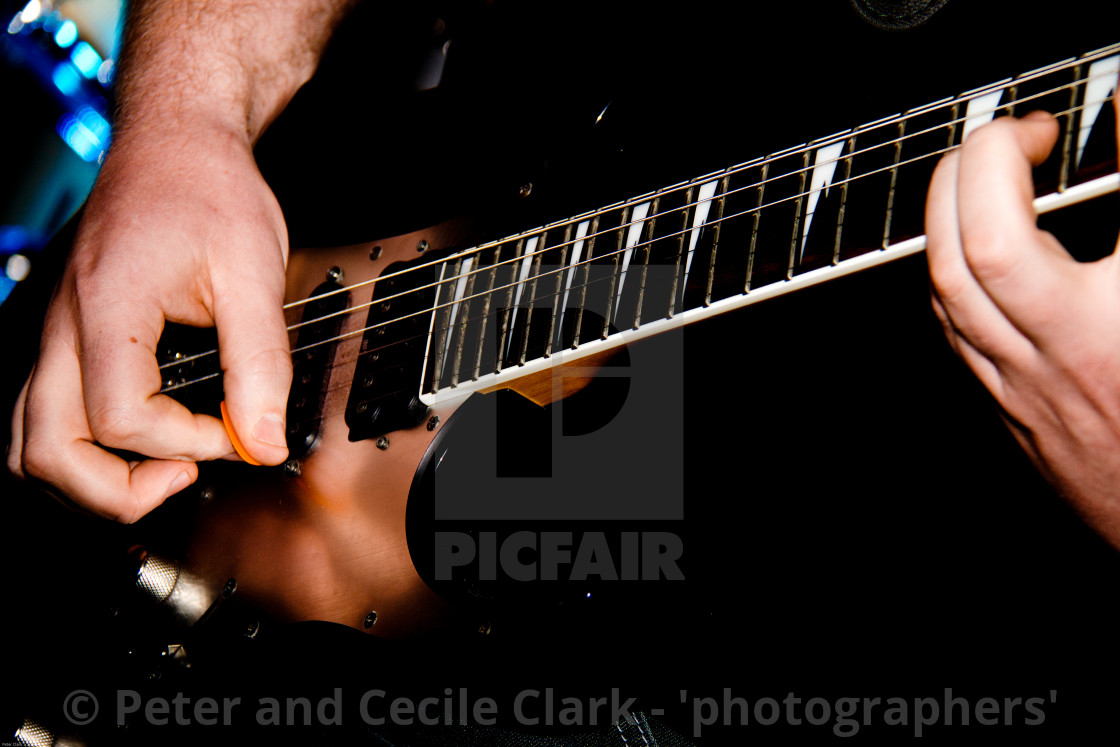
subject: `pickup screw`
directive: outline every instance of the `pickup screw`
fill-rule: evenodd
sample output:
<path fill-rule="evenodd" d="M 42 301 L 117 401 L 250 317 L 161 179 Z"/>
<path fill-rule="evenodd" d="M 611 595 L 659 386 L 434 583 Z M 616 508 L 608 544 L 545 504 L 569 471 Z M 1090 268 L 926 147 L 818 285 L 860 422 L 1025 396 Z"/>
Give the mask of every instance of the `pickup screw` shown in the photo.
<path fill-rule="evenodd" d="M 417 252 L 422 253 L 426 251 L 430 246 L 427 240 L 422 239 L 418 242 L 417 247 Z"/>
<path fill-rule="evenodd" d="M 290 477 L 298 477 L 301 473 L 301 466 L 299 461 L 294 459 L 289 459 L 283 463 L 283 470 L 285 474 Z"/>
<path fill-rule="evenodd" d="M 212 487 L 206 486 L 199 491 L 199 499 L 201 503 L 206 504 L 213 500 L 215 494 Z"/>
<path fill-rule="evenodd" d="M 376 611 L 370 611 L 365 618 L 363 622 L 364 628 L 369 629 L 375 624 L 377 619 L 377 615 Z"/>
<path fill-rule="evenodd" d="M 237 582 L 235 578 L 229 578 L 225 583 L 221 592 L 222 599 L 228 599 L 235 593 L 237 586 Z"/>
<path fill-rule="evenodd" d="M 379 259 L 382 253 L 382 248 L 380 245 L 376 245 L 370 250 L 369 257 L 372 262 Z"/>
<path fill-rule="evenodd" d="M 330 268 L 327 272 L 327 279 L 331 281 L 337 282 L 341 282 L 343 276 L 343 272 L 340 267 L 335 266 Z"/>
<path fill-rule="evenodd" d="M 389 446 L 389 439 L 385 436 L 381 436 L 377 439 L 376 444 L 377 448 L 383 450 L 387 450 Z"/>
<path fill-rule="evenodd" d="M 532 183 L 526 183 L 521 186 L 518 193 L 521 198 L 525 198 L 529 196 L 533 188 Z"/>
<path fill-rule="evenodd" d="M 433 415 L 427 422 L 426 426 L 428 431 L 434 431 L 440 421 L 439 415 Z"/>

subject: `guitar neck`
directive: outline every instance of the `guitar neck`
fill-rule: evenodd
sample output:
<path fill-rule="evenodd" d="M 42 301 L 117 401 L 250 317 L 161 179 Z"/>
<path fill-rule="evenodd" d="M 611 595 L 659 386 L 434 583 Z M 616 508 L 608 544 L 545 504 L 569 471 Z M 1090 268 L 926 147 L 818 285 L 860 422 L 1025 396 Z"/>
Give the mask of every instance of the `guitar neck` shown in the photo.
<path fill-rule="evenodd" d="M 1035 172 L 1041 213 L 1118 190 L 1114 116 L 1110 105 L 1120 67 L 1120 44 L 1112 46 L 792 148 L 523 233 L 458 252 L 443 260 L 400 271 L 429 325 L 420 399 L 427 405 L 503 386 L 511 381 L 732 310 L 922 251 L 925 246 L 922 223 L 927 186 L 939 157 L 957 147 L 978 127 L 995 118 L 1046 109 L 1057 117 L 1062 128 L 1057 148 Z"/>

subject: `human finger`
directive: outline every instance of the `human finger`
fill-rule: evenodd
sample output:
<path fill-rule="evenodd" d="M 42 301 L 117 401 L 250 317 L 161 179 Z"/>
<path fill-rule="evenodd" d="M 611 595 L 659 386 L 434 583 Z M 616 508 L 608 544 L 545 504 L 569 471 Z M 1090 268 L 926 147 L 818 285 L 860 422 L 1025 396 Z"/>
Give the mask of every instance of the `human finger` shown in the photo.
<path fill-rule="evenodd" d="M 276 249 L 277 262 L 265 265 L 249 282 L 234 281 L 237 286 L 215 287 L 214 314 L 219 343 L 225 399 L 232 426 L 243 447 L 253 459 L 263 464 L 278 464 L 287 457 L 286 434 L 286 410 L 292 375 L 290 346 L 283 310 L 283 255 Z"/>
<path fill-rule="evenodd" d="M 45 482 L 81 506 L 103 516 L 125 522 L 135 521 L 175 493 L 185 488 L 197 478 L 197 466 L 189 461 L 149 459 L 132 464 L 101 447 L 95 440 L 85 415 L 78 358 L 65 345 L 45 346 L 27 389 L 19 458 L 25 475 Z"/>
<path fill-rule="evenodd" d="M 1017 358 L 1030 353 L 1030 344 L 1006 318 L 974 276 L 965 257 L 959 222 L 959 190 L 961 154 L 958 150 L 945 156 L 938 165 L 931 180 L 926 207 L 927 255 L 935 305 L 950 337 L 958 335 L 968 339 L 972 348 L 982 351 L 994 361 Z"/>
<path fill-rule="evenodd" d="M 21 479 L 25 477 L 22 466 L 22 452 L 24 421 L 24 413 L 30 380 L 30 376 L 24 384 L 13 408 L 11 428 L 11 436 L 8 446 L 7 461 L 9 470 L 12 474 Z"/>
<path fill-rule="evenodd" d="M 1074 285 L 1064 282 L 1075 263 L 1052 236 L 1037 228 L 1037 217 L 1033 206 L 1034 190 L 1031 168 L 1045 160 L 1057 137 L 1058 129 L 1053 116 L 1043 113 L 1034 113 L 1021 119 L 1002 118 L 973 133 L 963 147 L 958 176 L 958 210 L 962 251 L 970 272 L 1001 313 L 1028 337 L 1044 334 L 1055 322 L 1054 305 Z"/>
<path fill-rule="evenodd" d="M 145 294 L 122 293 L 96 305 L 83 304 L 77 316 L 78 336 L 76 352 L 80 360 L 81 386 L 84 398 L 84 411 L 92 438 L 104 446 L 132 451 L 147 457 L 185 461 L 199 461 L 219 458 L 232 450 L 222 423 L 213 417 L 193 413 L 177 401 L 160 393 L 162 382 L 155 351 L 162 328 L 160 301 Z"/>

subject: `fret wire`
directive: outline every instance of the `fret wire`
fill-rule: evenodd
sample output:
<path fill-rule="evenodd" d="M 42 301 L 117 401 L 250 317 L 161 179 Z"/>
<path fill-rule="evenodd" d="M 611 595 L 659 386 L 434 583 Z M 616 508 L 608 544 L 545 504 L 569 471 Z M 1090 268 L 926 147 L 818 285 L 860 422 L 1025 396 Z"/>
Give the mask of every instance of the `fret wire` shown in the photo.
<path fill-rule="evenodd" d="M 751 285 L 761 214 L 761 210 L 764 197 L 765 183 L 768 173 L 769 163 L 763 163 L 761 170 L 761 180 L 758 185 L 757 199 L 754 211 L 752 230 L 748 253 L 747 269 L 744 289 L 744 293 L 749 292 Z M 719 207 L 722 214 L 722 198 Z"/>
<path fill-rule="evenodd" d="M 959 104 L 954 104 L 951 109 L 951 118 L 948 124 L 948 145 L 953 146 L 955 143 L 956 131 L 956 123 L 960 115 L 960 108 Z M 962 133 L 964 131 L 962 126 Z"/>
<path fill-rule="evenodd" d="M 1007 87 L 1008 103 L 1003 107 L 1007 109 L 1008 116 L 1014 116 L 1015 107 L 1017 102 L 1018 89 L 1018 85 L 1017 84 Z"/>
<path fill-rule="evenodd" d="M 540 276 L 540 266 L 543 255 L 547 247 L 547 231 L 541 233 L 538 242 L 541 249 L 534 252 L 533 262 L 531 266 L 532 280 L 529 290 L 529 303 L 526 314 L 522 335 L 521 351 L 518 359 L 520 365 L 524 365 L 527 359 L 527 355 L 530 333 L 532 316 L 535 304 L 536 291 Z"/>
<path fill-rule="evenodd" d="M 840 187 L 840 198 L 834 242 L 832 264 L 838 264 L 840 254 L 842 233 L 845 214 L 853 158 L 849 155 L 843 162 L 843 174 Z M 845 144 L 849 153 L 854 152 L 856 145 L 856 136 L 852 135 Z"/>
<path fill-rule="evenodd" d="M 689 209 L 693 202 L 694 186 L 690 185 L 685 194 L 685 202 L 681 209 L 681 227 L 677 237 L 677 249 L 673 279 L 669 296 L 668 317 L 672 318 L 675 311 L 675 305 L 678 288 L 681 284 L 681 263 L 683 258 L 685 239 L 689 226 Z M 695 205 L 693 211 L 699 210 L 699 205 Z M 683 287 L 681 287 L 682 296 L 683 298 Z"/>
<path fill-rule="evenodd" d="M 809 166 L 811 151 L 806 151 L 803 155 L 803 167 L 801 171 L 794 209 L 793 229 L 786 277 L 790 280 L 793 276 L 793 272 L 798 253 L 799 231 L 805 194 L 805 188 Z"/>
<path fill-rule="evenodd" d="M 457 386 L 459 380 L 464 346 L 469 319 L 470 305 L 474 297 L 473 290 L 478 277 L 478 273 L 471 273 L 464 289 L 464 294 L 461 300 L 460 314 L 462 318 L 459 327 L 459 332 L 452 372 L 451 387 Z"/>
<path fill-rule="evenodd" d="M 710 258 L 710 264 L 705 293 L 704 306 L 710 306 L 711 300 L 715 270 L 716 258 L 719 247 L 719 241 L 722 224 L 722 219 L 725 197 L 730 177 L 725 175 L 722 180 L 722 187 L 720 196 L 716 204 L 716 215 L 713 223 L 712 236 L 712 246 Z"/>
<path fill-rule="evenodd" d="M 497 245 L 494 250 L 487 292 L 483 296 L 483 305 L 476 349 L 475 362 L 473 369 L 472 380 L 477 380 L 481 374 L 481 364 L 487 324 L 489 318 L 491 301 L 492 300 L 502 245 Z"/>
<path fill-rule="evenodd" d="M 561 291 L 565 275 L 567 255 L 570 243 L 573 225 L 569 223 L 566 227 L 560 251 L 560 260 L 557 266 L 563 270 L 556 273 L 552 309 L 548 332 L 548 340 L 546 344 L 545 357 L 550 357 L 553 350 L 553 342 L 556 331 L 557 316 L 561 302 Z"/>
<path fill-rule="evenodd" d="M 431 307 L 424 309 L 422 313 L 426 315 L 430 314 L 427 320 L 427 329 L 424 335 L 424 377 L 428 375 L 430 360 L 432 375 L 432 388 L 430 392 L 434 394 L 438 389 L 438 381 L 435 376 L 435 358 L 437 351 L 435 343 L 435 337 L 439 308 L 438 290 L 432 294 Z M 365 331 L 360 345 L 365 345 Z M 363 353 L 359 353 L 356 359 L 361 357 Z M 441 270 L 441 278 L 445 271 Z M 423 388 L 423 378 L 420 386 Z"/>
<path fill-rule="evenodd" d="M 654 198 L 650 207 L 650 213 L 654 216 L 649 218 L 644 230 L 649 238 L 646 242 L 641 242 L 640 233 L 638 246 L 642 246 L 643 254 L 643 261 L 640 273 L 638 298 L 636 304 L 633 328 L 637 330 L 640 326 L 641 313 L 643 306 L 649 259 L 655 234 L 655 224 L 658 213 L 660 196 Z"/>
<path fill-rule="evenodd" d="M 1075 65 L 1075 61 L 1071 60 L 1024 74 L 1016 78 L 1016 83 L 1031 80 L 1036 80 L 1052 76 L 1069 69 Z M 857 129 L 867 132 L 901 122 L 920 114 L 927 113 L 930 109 L 919 109 L 909 111 L 880 121 L 861 126 Z M 731 167 L 727 173 L 733 174 L 758 165 L 762 162 L 774 160 L 779 157 L 791 155 L 790 151 L 785 151 Z M 1120 45 L 1112 45 L 1081 56 L 1080 62 L 1096 61 L 1114 54 Z M 621 203 L 568 219 L 567 223 L 603 214 L 619 207 Z M 511 236 L 480 245 L 464 251 L 481 251 L 491 247 L 498 243 L 504 243 L 524 236 Z M 1049 90 L 1034 94 L 1022 100 L 1024 102 L 1062 90 L 1076 84 L 1064 84 Z M 376 278 L 349 286 L 329 293 L 349 291 L 376 281 Z M 284 305 L 285 311 L 306 303 L 311 299 L 301 299 Z M 399 271 L 393 275 L 431 267 L 433 263 Z M 629 205 L 641 202 L 646 196 L 639 196 L 623 202 Z M 958 95 L 957 100 L 965 100 L 977 96 L 976 92 Z M 820 144 L 815 143 L 800 146 L 801 150 L 807 149 L 811 150 Z M 687 185 L 683 184 L 665 189 L 672 190 L 685 189 Z M 994 110 L 1006 108 L 1013 112 L 1013 106 L 1001 105 Z M 874 147 L 882 147 L 893 144 L 889 141 Z M 163 365 L 181 365 L 180 360 Z M 757 185 L 746 185 L 737 189 L 752 188 Z M 707 180 L 706 176 L 693 181 Z M 1009 85 L 1006 90 L 1013 89 L 1015 85 Z M 914 136 L 924 133 L 918 131 Z M 800 150 L 796 148 L 790 150 L 795 151 Z"/>
<path fill-rule="evenodd" d="M 436 388 L 432 393 L 438 391 L 443 374 L 443 363 L 445 359 L 445 345 L 447 341 L 451 310 L 454 304 L 442 304 L 444 323 L 439 326 L 439 337 L 436 347 L 435 374 L 433 378 L 433 384 Z M 447 263 L 445 263 L 441 277 L 441 283 L 436 294 L 436 303 L 440 305 L 439 299 L 443 292 L 444 284 L 443 279 L 446 275 Z M 462 264 L 462 258 L 456 264 L 456 269 L 453 277 L 447 280 L 445 284 L 449 286 L 457 280 L 457 276 Z"/>
<path fill-rule="evenodd" d="M 895 142 L 895 148 L 893 164 L 890 170 L 890 182 L 887 200 L 887 205 L 882 244 L 883 249 L 888 247 L 893 212 L 895 192 L 902 147 L 902 137 L 905 132 L 905 120 L 898 122 L 898 138 Z"/>
<path fill-rule="evenodd" d="M 594 255 L 595 240 L 598 233 L 599 216 L 595 216 L 592 220 L 589 230 L 590 238 L 586 240 L 587 258 L 583 265 L 583 281 L 580 288 L 580 299 L 576 314 L 572 349 L 578 349 L 580 342 L 580 336 L 588 286 L 591 266 Z"/>
<path fill-rule="evenodd" d="M 516 282 L 511 282 L 506 289 L 506 295 L 505 306 L 498 345 L 495 373 L 500 373 L 503 369 L 510 329 L 511 316 L 514 316 L 516 311 L 513 307 L 513 298 Z M 514 252 L 515 260 L 522 259 L 525 241 L 523 238 L 517 241 Z"/>
<path fill-rule="evenodd" d="M 1063 119 L 1064 123 L 1064 133 L 1061 151 L 1061 160 L 1059 181 L 1057 189 L 1059 193 L 1065 191 L 1068 185 L 1068 181 L 1073 139 L 1074 110 L 1077 105 L 1079 87 L 1077 83 L 1082 77 L 1083 65 L 1078 65 L 1074 69 L 1075 84 L 1070 88 L 1069 111 Z"/>
<path fill-rule="evenodd" d="M 615 305 L 614 297 L 619 285 L 619 273 L 628 219 L 630 212 L 630 206 L 622 208 L 619 228 L 617 234 L 618 238 L 615 251 L 613 253 L 614 265 L 604 318 L 601 335 L 601 339 L 607 339 Z"/>

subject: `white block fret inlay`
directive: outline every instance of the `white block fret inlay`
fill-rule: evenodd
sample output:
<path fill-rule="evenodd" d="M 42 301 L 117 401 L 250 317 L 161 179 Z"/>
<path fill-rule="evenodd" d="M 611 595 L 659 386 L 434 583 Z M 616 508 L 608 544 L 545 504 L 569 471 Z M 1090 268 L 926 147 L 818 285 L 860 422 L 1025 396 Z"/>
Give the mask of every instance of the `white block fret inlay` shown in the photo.
<path fill-rule="evenodd" d="M 998 90 L 982 96 L 978 96 L 969 100 L 966 108 L 965 119 L 962 129 L 961 144 L 977 128 L 992 121 L 1003 95 L 1003 90 Z"/>
<path fill-rule="evenodd" d="M 518 316 L 517 312 L 524 287 L 529 275 L 533 261 L 536 247 L 539 237 L 534 236 L 526 240 L 517 283 L 516 282 L 514 301 L 512 307 L 510 324 L 507 334 L 506 356 L 508 356 L 513 344 L 514 330 Z"/>
<path fill-rule="evenodd" d="M 1102 106 L 1115 89 L 1117 82 L 1117 76 L 1120 71 L 1120 55 L 1114 55 L 1094 62 L 1090 65 L 1079 129 L 1075 167 L 1079 167 L 1089 136 L 1099 116 Z"/>
<path fill-rule="evenodd" d="M 539 237 L 535 236 L 526 240 L 519 276 L 515 290 L 515 294 L 513 306 L 515 309 L 519 305 L 524 285 L 529 275 L 537 243 Z"/>
<path fill-rule="evenodd" d="M 718 181 L 714 180 L 703 184 L 699 187 L 689 240 L 689 246 L 686 258 L 684 276 L 681 286 L 681 293 L 683 298 L 684 289 L 687 285 L 689 273 L 695 250 L 701 230 L 707 221 L 714 195 L 718 185 Z"/>
<path fill-rule="evenodd" d="M 646 201 L 634 207 L 630 217 L 630 222 L 624 249 L 618 287 L 616 293 L 616 303 L 615 314 L 619 310 L 626 273 L 632 256 L 634 247 L 638 244 L 651 203 Z"/>
<path fill-rule="evenodd" d="M 828 146 L 821 147 L 816 151 L 805 218 L 803 224 L 799 262 L 803 256 L 813 216 L 822 190 L 827 194 L 835 173 L 836 167 L 843 150 L 845 142 L 841 141 Z"/>
<path fill-rule="evenodd" d="M 578 224 L 576 231 L 576 241 L 574 242 L 564 284 L 564 290 L 558 315 L 558 322 L 556 326 L 556 337 L 557 345 L 562 339 L 563 319 L 575 273 L 581 259 L 586 236 L 591 221 L 585 220 Z"/>

